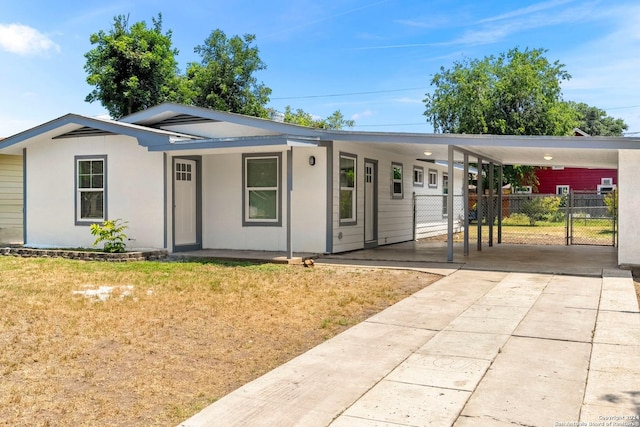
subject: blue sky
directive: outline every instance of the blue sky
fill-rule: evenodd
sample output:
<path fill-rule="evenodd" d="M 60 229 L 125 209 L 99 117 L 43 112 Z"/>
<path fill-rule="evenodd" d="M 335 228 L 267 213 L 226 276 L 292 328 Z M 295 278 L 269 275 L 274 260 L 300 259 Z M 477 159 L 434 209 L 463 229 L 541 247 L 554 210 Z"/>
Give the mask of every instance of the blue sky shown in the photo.
<path fill-rule="evenodd" d="M 71 112 L 92 116 L 106 113 L 99 103 L 87 103 L 83 100 L 92 89 L 86 82 L 84 54 L 92 48 L 88 36 L 101 29 L 109 31 L 115 15 L 128 14 L 131 23 L 144 20 L 151 26 L 151 18 L 162 12 L 164 30 L 173 30 L 173 44 L 180 52 L 177 58 L 183 72 L 187 63 L 200 59 L 192 51 L 215 29 L 221 29 L 228 35 L 255 34 L 261 58 L 269 67 L 256 76 L 273 90 L 269 106 L 282 110 L 287 104 L 324 118 L 337 109 L 356 122 L 355 130 L 381 131 L 433 132 L 423 115 L 425 93 L 432 91 L 430 80 L 441 66 L 448 68 L 456 61 L 499 54 L 514 47 L 548 49 L 547 58 L 564 64 L 572 79 L 563 85 L 563 99 L 586 103 L 606 110 L 608 114 L 625 120 L 634 136 L 640 135 L 640 6 L 637 0 L 560 0 L 538 1 L 473 0 L 463 1 L 441 0 L 280 0 L 260 1 L 252 0 L 110 1 L 70 0 L 59 2 L 22 0 L 1 2 L 0 7 L 0 136 L 8 136 Z"/>

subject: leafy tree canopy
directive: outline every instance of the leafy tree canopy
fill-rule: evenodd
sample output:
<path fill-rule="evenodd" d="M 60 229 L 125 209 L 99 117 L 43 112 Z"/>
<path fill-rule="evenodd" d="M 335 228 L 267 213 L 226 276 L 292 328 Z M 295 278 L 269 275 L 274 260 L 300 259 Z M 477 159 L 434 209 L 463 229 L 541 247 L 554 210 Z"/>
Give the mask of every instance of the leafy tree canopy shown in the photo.
<path fill-rule="evenodd" d="M 202 57 L 201 63 L 191 63 L 188 68 L 186 77 L 189 82 L 193 97 L 190 102 L 197 106 L 261 117 L 268 117 L 268 111 L 265 107 L 269 100 L 271 89 L 258 81 L 254 75 L 258 71 L 266 69 L 266 65 L 259 57 L 259 49 L 254 45 L 255 35 L 247 34 L 242 37 L 238 36 L 227 38 L 224 32 L 218 29 L 212 32 L 203 45 L 195 46 L 194 51 Z"/>
<path fill-rule="evenodd" d="M 592 136 L 623 136 L 624 131 L 628 130 L 628 125 L 620 118 L 616 119 L 607 115 L 606 111 L 600 109 L 596 107 L 590 106 L 584 103 L 569 102 L 570 106 L 578 113 L 578 120 L 576 127 Z"/>
<path fill-rule="evenodd" d="M 436 132 L 511 135 L 569 135 L 575 124 L 576 113 L 561 97 L 561 81 L 571 78 L 558 61 L 551 63 L 543 56 L 547 51 L 543 49 L 523 50 L 515 48 L 506 53 L 481 59 L 467 60 L 455 63 L 451 69 L 441 68 L 430 83 L 436 88 L 432 94 L 427 94 L 425 100 L 427 121 L 433 124 Z"/>
<path fill-rule="evenodd" d="M 349 120 L 345 119 L 341 112 L 338 110 L 331 115 L 325 118 L 316 118 L 310 114 L 301 109 L 297 109 L 294 111 L 290 106 L 286 106 L 284 120 L 285 122 L 299 125 L 322 129 L 332 129 L 336 130 L 345 128 L 346 127 L 353 127 L 355 123 L 354 120 Z"/>
<path fill-rule="evenodd" d="M 88 102 L 100 101 L 113 118 L 118 118 L 169 100 L 179 100 L 180 85 L 177 77 L 177 64 L 175 57 L 179 52 L 171 46 L 171 31 L 162 34 L 162 17 L 159 13 L 157 18 L 152 18 L 153 27 L 149 29 L 144 21 L 129 26 L 128 16 L 120 15 L 115 17 L 111 30 L 107 32 L 101 30 L 90 36 L 91 44 L 97 46 L 85 54 L 86 62 L 84 69 L 88 73 L 87 82 L 96 88 L 84 99 Z"/>
<path fill-rule="evenodd" d="M 255 35 L 234 36 L 229 38 L 219 29 L 213 31 L 203 44 L 195 47 L 194 52 L 200 55 L 202 61 L 189 64 L 184 75 L 180 74 L 176 60 L 179 50 L 172 48 L 171 31 L 162 34 L 162 15 L 158 14 L 157 18 L 152 18 L 153 27 L 149 29 L 144 21 L 129 25 L 128 16 L 117 15 L 109 32 L 101 30 L 90 37 L 91 43 L 97 46 L 85 54 L 86 62 L 87 82 L 96 88 L 85 98 L 87 102 L 100 101 L 113 118 L 119 118 L 164 102 L 169 101 L 266 118 L 272 110 L 266 107 L 272 90 L 254 77 L 257 72 L 267 68 L 259 56 L 259 50 L 255 45 Z M 353 120 L 346 120 L 338 110 L 325 119 L 317 119 L 300 109 L 294 111 L 288 106 L 285 121 L 318 128 L 335 129 L 354 126 Z"/>

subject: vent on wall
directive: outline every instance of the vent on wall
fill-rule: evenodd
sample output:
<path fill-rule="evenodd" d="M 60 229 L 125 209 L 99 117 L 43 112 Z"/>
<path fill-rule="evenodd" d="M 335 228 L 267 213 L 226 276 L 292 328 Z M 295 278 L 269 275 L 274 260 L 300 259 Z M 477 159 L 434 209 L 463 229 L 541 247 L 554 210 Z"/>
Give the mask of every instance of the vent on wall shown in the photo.
<path fill-rule="evenodd" d="M 75 138 L 78 137 L 95 136 L 114 135 L 114 133 L 112 132 L 102 130 L 89 127 L 84 127 L 77 129 L 55 137 L 51 139 Z"/>

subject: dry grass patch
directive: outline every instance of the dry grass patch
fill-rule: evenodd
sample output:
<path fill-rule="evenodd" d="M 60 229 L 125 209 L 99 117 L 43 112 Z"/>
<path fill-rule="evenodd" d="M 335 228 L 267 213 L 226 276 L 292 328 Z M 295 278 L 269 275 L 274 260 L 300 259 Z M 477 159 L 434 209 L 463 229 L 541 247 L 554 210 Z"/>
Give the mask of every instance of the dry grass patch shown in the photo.
<path fill-rule="evenodd" d="M 122 264 L 0 257 L 0 425 L 174 425 L 231 391 L 347 328 L 437 280 L 438 276 L 406 271 L 334 268 L 325 266 L 308 269 L 293 266 L 146 262 Z M 98 290 L 101 286 L 111 288 L 110 296 L 103 301 L 77 292 Z"/>

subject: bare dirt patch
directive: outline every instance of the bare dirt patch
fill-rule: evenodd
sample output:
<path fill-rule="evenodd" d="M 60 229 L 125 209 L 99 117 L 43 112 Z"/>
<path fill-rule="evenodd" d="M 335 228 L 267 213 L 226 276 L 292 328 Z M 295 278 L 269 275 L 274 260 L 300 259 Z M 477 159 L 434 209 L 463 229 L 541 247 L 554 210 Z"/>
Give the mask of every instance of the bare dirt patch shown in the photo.
<path fill-rule="evenodd" d="M 307 268 L 290 266 L 144 262 L 125 264 L 111 264 L 50 259 L 0 258 L 0 424 L 40 426 L 111 425 L 175 425 L 226 394 L 336 334 L 437 280 L 439 276 L 409 271 L 356 269 L 322 266 Z"/>

